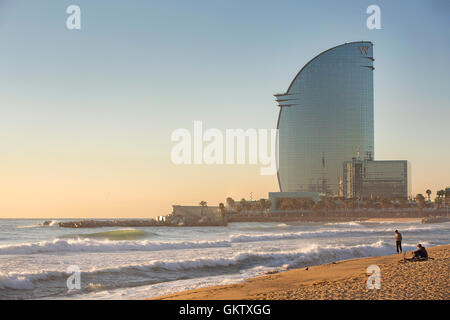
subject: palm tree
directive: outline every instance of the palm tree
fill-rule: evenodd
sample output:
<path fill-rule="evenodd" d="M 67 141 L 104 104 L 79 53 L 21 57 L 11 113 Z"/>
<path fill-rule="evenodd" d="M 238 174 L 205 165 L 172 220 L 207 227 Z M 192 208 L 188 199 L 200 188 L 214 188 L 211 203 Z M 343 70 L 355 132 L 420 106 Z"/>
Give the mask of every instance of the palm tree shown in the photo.
<path fill-rule="evenodd" d="M 415 199 L 417 202 L 418 207 L 421 208 L 425 207 L 425 197 L 421 194 L 417 194 L 415 198 Z"/>
<path fill-rule="evenodd" d="M 223 203 L 219 203 L 219 209 L 221 213 L 222 217 L 223 224 L 225 224 L 225 213 L 226 215 L 225 209 L 225 205 Z"/>
<path fill-rule="evenodd" d="M 271 208 L 271 201 L 270 200 L 266 200 L 265 205 L 265 209 L 267 210 Z"/>
<path fill-rule="evenodd" d="M 203 208 L 206 207 L 207 207 L 207 202 L 205 201 L 200 201 L 199 205 L 202 207 L 201 210 L 201 215 L 203 218 Z"/>
<path fill-rule="evenodd" d="M 234 208 L 235 204 L 235 202 L 233 198 L 229 197 L 227 197 L 226 200 L 227 205 L 230 209 Z"/>
<path fill-rule="evenodd" d="M 245 212 L 249 211 L 248 210 L 248 204 L 247 202 L 243 197 L 240 202 L 240 204 L 242 208 L 244 211 Z"/>
<path fill-rule="evenodd" d="M 444 190 L 441 190 L 437 191 L 437 196 L 440 198 L 444 196 L 445 195 L 445 191 Z"/>
<path fill-rule="evenodd" d="M 264 211 L 266 208 L 266 199 L 260 199 L 259 202 L 259 206 L 261 211 Z"/>
<path fill-rule="evenodd" d="M 435 203 L 436 209 L 440 209 L 442 205 L 443 199 L 439 197 L 436 197 L 435 199 Z"/>
<path fill-rule="evenodd" d="M 429 188 L 428 190 L 427 188 L 426 193 L 428 196 L 428 201 L 430 201 L 430 197 L 432 192 Z"/>

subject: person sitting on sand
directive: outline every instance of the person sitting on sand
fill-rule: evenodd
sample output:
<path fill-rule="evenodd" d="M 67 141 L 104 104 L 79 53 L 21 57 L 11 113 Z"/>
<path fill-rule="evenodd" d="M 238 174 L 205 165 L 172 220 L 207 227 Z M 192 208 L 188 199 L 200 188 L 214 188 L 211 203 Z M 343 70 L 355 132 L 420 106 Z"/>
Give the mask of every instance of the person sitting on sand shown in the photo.
<path fill-rule="evenodd" d="M 417 247 L 418 249 L 415 251 L 413 253 L 414 256 L 413 257 L 414 260 L 423 260 L 428 258 L 428 254 L 425 248 L 420 244 L 418 244 Z"/>
<path fill-rule="evenodd" d="M 401 253 L 402 252 L 402 248 L 401 244 L 402 240 L 402 237 L 401 232 L 400 234 L 398 230 L 395 230 L 395 234 L 396 246 L 397 253 Z"/>

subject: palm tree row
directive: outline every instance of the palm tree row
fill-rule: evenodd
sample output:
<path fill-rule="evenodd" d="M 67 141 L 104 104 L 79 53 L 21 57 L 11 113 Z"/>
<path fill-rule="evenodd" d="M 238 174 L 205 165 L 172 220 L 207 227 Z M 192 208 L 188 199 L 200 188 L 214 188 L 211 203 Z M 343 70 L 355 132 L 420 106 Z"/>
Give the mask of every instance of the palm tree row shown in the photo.
<path fill-rule="evenodd" d="M 270 201 L 265 199 L 261 199 L 257 201 L 254 201 L 250 202 L 243 198 L 238 202 L 237 202 L 229 196 L 226 200 L 227 206 L 229 209 L 227 210 L 238 212 L 261 211 L 265 211 L 269 209 L 271 205 Z M 219 206 L 220 208 L 220 203 Z"/>
<path fill-rule="evenodd" d="M 279 210 L 288 210 L 301 211 L 305 210 L 324 211 L 329 211 L 342 209 L 348 211 L 358 209 L 387 209 L 392 208 L 396 209 L 417 208 L 421 209 L 433 206 L 427 202 L 423 194 L 418 193 L 414 198 L 414 203 L 410 202 L 403 198 L 392 199 L 386 198 L 378 198 L 377 200 L 367 199 L 362 202 L 356 199 L 336 200 L 332 198 L 321 198 L 317 203 L 309 198 L 278 198 L 275 207 Z M 226 200 L 226 207 L 223 202 L 219 204 L 219 209 L 223 216 L 228 212 L 232 211 L 234 212 L 265 211 L 269 210 L 271 206 L 271 201 L 264 199 L 250 202 L 243 198 L 238 202 L 229 196 Z M 445 191 L 441 190 L 436 192 L 437 196 L 434 201 L 437 209 L 441 208 Z M 428 188 L 425 193 L 427 194 L 428 202 L 430 202 L 432 191 Z M 201 201 L 199 206 L 207 207 L 207 201 Z"/>
<path fill-rule="evenodd" d="M 299 211 L 306 210 L 323 211 L 344 210 L 346 211 L 358 209 L 391 209 L 389 208 L 400 209 L 413 208 L 417 207 L 419 208 L 432 207 L 432 205 L 426 202 L 425 198 L 422 194 L 418 194 L 415 198 L 415 203 L 409 202 L 403 198 L 393 199 L 385 198 L 381 198 L 377 200 L 369 200 L 369 199 L 362 201 L 355 199 L 336 200 L 331 198 L 322 198 L 317 202 L 315 202 L 311 199 L 291 198 L 277 199 L 276 208 L 279 210 L 292 210 Z M 442 203 L 442 199 L 440 199 L 440 203 Z"/>

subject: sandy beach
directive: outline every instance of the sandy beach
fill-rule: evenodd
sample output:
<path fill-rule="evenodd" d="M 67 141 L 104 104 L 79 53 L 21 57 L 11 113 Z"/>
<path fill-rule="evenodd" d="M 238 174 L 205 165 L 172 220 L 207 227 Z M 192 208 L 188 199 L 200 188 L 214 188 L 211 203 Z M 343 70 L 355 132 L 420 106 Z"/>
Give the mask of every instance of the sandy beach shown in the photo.
<path fill-rule="evenodd" d="M 433 299 L 446 300 L 450 299 L 450 282 L 449 278 L 450 256 L 450 244 L 427 249 L 431 260 L 418 262 L 405 262 L 402 254 L 348 260 L 306 268 L 289 270 L 289 271 L 248 279 L 244 282 L 237 284 L 202 288 L 159 297 L 157 299 L 193 300 L 202 299 L 221 300 L 225 299 L 302 300 L 332 300 L 336 299 L 355 300 L 377 300 L 381 299 L 394 300 L 412 299 L 423 300 Z M 369 265 L 377 265 L 381 270 L 381 289 L 368 289 L 366 283 L 368 276 L 365 271 Z M 406 257 L 410 258 L 412 253 L 408 253 Z"/>

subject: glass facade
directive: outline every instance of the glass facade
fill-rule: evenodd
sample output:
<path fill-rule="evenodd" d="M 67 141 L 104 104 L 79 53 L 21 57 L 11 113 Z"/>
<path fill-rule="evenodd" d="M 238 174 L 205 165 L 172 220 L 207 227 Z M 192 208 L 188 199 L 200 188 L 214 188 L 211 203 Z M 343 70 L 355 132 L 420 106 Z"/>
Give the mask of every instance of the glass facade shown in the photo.
<path fill-rule="evenodd" d="M 408 179 L 408 162 L 400 160 L 394 161 L 384 160 L 386 161 L 368 161 L 365 163 L 363 175 L 362 197 L 366 199 L 378 197 L 393 198 L 404 198 L 406 199 L 409 193 L 408 186 L 409 188 Z"/>
<path fill-rule="evenodd" d="M 281 192 L 320 192 L 329 195 L 337 195 L 342 192 L 343 162 L 359 156 L 372 158 L 374 147 L 373 104 L 373 44 L 369 42 L 353 42 L 338 46 L 321 53 L 306 64 L 296 76 L 285 93 L 275 95 L 280 111 L 277 126 L 279 130 L 278 163 L 278 180 Z"/>
<path fill-rule="evenodd" d="M 343 184 L 344 196 L 347 198 L 366 199 L 389 198 L 402 198 L 406 199 L 410 192 L 409 177 L 410 166 L 408 162 L 404 160 L 393 160 L 375 161 L 367 160 L 363 161 L 354 159 L 343 164 L 344 179 Z"/>

